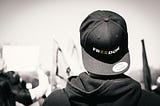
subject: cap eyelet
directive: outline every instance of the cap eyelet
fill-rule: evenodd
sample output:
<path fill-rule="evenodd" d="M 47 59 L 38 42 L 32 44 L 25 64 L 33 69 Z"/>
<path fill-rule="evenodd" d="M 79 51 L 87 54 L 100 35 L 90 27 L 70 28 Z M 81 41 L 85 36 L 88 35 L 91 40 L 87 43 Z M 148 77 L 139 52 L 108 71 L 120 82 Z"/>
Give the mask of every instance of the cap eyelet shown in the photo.
<path fill-rule="evenodd" d="M 109 18 L 104 18 L 105 23 L 106 22 L 109 22 Z"/>

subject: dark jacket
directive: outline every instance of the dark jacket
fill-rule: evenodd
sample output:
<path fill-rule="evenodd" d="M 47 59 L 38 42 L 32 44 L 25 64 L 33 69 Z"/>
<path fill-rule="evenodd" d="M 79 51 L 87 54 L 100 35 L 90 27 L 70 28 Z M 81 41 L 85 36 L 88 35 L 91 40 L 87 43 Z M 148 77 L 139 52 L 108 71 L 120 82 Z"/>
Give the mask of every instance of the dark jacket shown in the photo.
<path fill-rule="evenodd" d="M 11 89 L 8 81 L 7 81 L 0 77 L 0 106 L 15 106 L 15 100 L 13 98 L 13 94 L 11 93 Z"/>
<path fill-rule="evenodd" d="M 29 92 L 25 85 L 27 84 L 23 81 L 20 81 L 20 76 L 13 71 L 10 71 L 6 73 L 1 73 L 0 76 L 0 106 L 15 106 L 15 101 L 17 101 L 25 105 L 29 105 L 33 103 L 33 101 L 32 100 Z"/>
<path fill-rule="evenodd" d="M 116 76 L 112 77 L 102 78 L 95 78 L 91 77 L 86 73 L 79 74 L 81 75 L 77 76 L 70 77 L 68 82 L 66 88 L 62 89 L 63 90 L 58 90 L 50 94 L 46 99 L 43 105 L 44 106 L 159 106 L 160 104 L 160 98 L 159 96 L 146 91 L 142 90 L 140 84 L 134 80 L 127 76 L 123 75 Z"/>

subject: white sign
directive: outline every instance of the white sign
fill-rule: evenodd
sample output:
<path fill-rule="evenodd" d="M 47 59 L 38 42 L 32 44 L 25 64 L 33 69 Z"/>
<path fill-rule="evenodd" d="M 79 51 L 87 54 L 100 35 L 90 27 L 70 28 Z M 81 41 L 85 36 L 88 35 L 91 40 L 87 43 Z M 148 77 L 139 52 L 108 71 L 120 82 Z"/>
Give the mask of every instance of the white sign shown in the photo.
<path fill-rule="evenodd" d="M 10 71 L 31 71 L 36 70 L 37 66 L 38 68 L 39 62 L 39 47 L 31 46 L 20 46 L 6 45 L 8 46 L 3 46 L 2 55 L 2 56 L 5 61 L 6 66 L 7 64 L 7 70 Z"/>

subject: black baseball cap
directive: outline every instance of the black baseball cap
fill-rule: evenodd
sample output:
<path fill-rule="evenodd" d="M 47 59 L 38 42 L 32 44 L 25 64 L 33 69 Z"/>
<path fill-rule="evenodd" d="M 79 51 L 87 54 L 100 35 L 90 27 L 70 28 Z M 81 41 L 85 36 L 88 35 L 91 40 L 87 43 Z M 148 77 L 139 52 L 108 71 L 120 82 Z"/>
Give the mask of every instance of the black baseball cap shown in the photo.
<path fill-rule="evenodd" d="M 123 73 L 127 71 L 130 65 L 130 59 L 128 47 L 128 39 L 127 26 L 125 21 L 123 17 L 116 13 L 111 11 L 99 10 L 93 12 L 86 17 L 82 23 L 80 27 L 80 40 L 82 48 L 82 58 L 84 66 L 89 73 L 95 75 L 118 75 Z"/>

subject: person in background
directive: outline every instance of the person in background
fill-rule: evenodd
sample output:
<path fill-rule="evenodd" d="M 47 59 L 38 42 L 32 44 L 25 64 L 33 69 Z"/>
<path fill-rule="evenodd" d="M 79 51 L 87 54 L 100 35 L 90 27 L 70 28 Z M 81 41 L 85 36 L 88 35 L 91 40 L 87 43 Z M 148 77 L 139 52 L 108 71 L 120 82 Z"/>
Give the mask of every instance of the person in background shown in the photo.
<path fill-rule="evenodd" d="M 4 67 L 3 66 L 4 64 L 2 60 L 0 58 L 0 106 L 15 106 L 15 101 L 11 98 L 13 98 L 13 93 L 12 95 L 11 90 L 8 80 L 5 79 L 3 73 L 3 69 Z"/>
<path fill-rule="evenodd" d="M 15 106 L 15 102 L 17 101 L 17 102 L 21 103 L 26 106 L 30 105 L 35 102 L 39 100 L 46 92 L 48 87 L 48 79 L 46 75 L 45 75 L 41 69 L 38 69 L 37 73 L 38 73 L 39 82 L 38 86 L 32 89 L 27 89 L 26 86 L 26 82 L 23 80 L 22 79 L 18 73 L 14 71 L 7 71 L 6 73 L 5 67 L 6 67 L 5 63 L 3 59 L 0 59 L 0 93 L 0 106 Z"/>
<path fill-rule="evenodd" d="M 124 74 L 128 70 L 130 66 L 130 55 L 128 47 L 128 37 L 127 26 L 125 21 L 123 17 L 116 13 L 111 11 L 103 10 L 97 10 L 87 16 L 82 23 L 80 27 L 80 41 L 82 49 L 82 58 L 84 66 L 87 72 L 83 72 L 77 76 L 73 76 L 68 79 L 66 87 L 51 93 L 45 100 L 43 106 L 156 106 L 160 105 L 160 96 L 154 94 L 146 91 L 141 88 L 140 83 L 136 81 L 130 77 Z"/>

